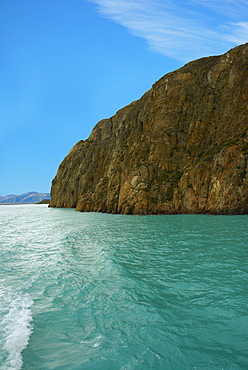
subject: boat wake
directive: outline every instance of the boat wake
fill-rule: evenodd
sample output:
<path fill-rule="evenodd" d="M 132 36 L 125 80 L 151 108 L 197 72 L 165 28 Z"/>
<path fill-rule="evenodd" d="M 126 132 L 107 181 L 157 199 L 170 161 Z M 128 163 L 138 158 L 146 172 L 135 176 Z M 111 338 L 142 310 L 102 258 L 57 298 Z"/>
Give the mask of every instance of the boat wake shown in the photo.
<path fill-rule="evenodd" d="M 30 336 L 32 332 L 32 313 L 31 309 L 33 302 L 29 294 L 20 292 L 18 293 L 12 293 L 10 289 L 0 289 L 0 296 L 2 303 L 0 313 L 0 325 L 2 354 L 1 354 L 3 366 L 1 370 L 17 370 L 21 369 L 23 363 L 22 358 L 22 352 L 28 344 Z"/>

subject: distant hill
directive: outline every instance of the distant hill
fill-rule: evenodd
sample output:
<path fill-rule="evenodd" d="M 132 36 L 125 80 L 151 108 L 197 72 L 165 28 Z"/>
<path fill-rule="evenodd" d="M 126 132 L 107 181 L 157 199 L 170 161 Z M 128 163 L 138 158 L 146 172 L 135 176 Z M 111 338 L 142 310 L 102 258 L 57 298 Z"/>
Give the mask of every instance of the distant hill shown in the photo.
<path fill-rule="evenodd" d="M 25 203 L 38 203 L 42 201 L 44 199 L 50 199 L 50 194 L 48 193 L 41 193 L 33 192 L 30 192 L 19 195 L 12 195 L 0 196 L 0 204 L 20 204 Z"/>

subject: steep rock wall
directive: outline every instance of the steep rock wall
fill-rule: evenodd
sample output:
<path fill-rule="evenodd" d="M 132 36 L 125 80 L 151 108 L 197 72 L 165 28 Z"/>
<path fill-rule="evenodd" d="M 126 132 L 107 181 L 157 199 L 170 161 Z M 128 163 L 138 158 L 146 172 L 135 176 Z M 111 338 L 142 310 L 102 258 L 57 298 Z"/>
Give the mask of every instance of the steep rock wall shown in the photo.
<path fill-rule="evenodd" d="M 219 214 L 241 214 L 248 213 L 248 43 L 233 49 L 221 56 L 203 58 L 189 63 L 177 70 L 167 74 L 158 81 L 138 100 L 120 110 L 111 118 L 100 121 L 94 128 L 88 139 L 77 143 L 62 162 L 52 183 L 50 207 L 75 207 L 80 211 L 89 211 L 130 214 L 206 213 Z"/>

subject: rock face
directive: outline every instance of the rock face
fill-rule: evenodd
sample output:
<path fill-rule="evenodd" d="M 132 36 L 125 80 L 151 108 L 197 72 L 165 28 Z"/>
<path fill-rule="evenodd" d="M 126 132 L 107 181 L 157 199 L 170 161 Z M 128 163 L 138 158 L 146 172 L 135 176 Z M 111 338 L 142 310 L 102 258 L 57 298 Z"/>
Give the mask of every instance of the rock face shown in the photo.
<path fill-rule="evenodd" d="M 75 207 L 80 211 L 90 211 L 129 214 L 164 214 L 187 213 L 238 214 L 248 214 L 248 43 L 233 49 L 221 56 L 203 58 L 189 63 L 177 70 L 167 74 L 158 81 L 138 100 L 120 110 L 111 118 L 100 121 L 94 128 L 89 138 L 76 144 L 62 162 L 52 183 L 50 207 Z"/>

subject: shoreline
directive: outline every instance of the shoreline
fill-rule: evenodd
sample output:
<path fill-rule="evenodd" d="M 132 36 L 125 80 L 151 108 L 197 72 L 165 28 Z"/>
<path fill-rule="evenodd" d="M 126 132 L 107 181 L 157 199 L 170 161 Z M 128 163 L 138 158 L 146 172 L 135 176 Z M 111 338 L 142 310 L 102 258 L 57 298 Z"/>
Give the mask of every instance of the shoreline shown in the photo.
<path fill-rule="evenodd" d="M 50 203 L 0 203 L 0 206 L 5 205 L 47 205 Z"/>

